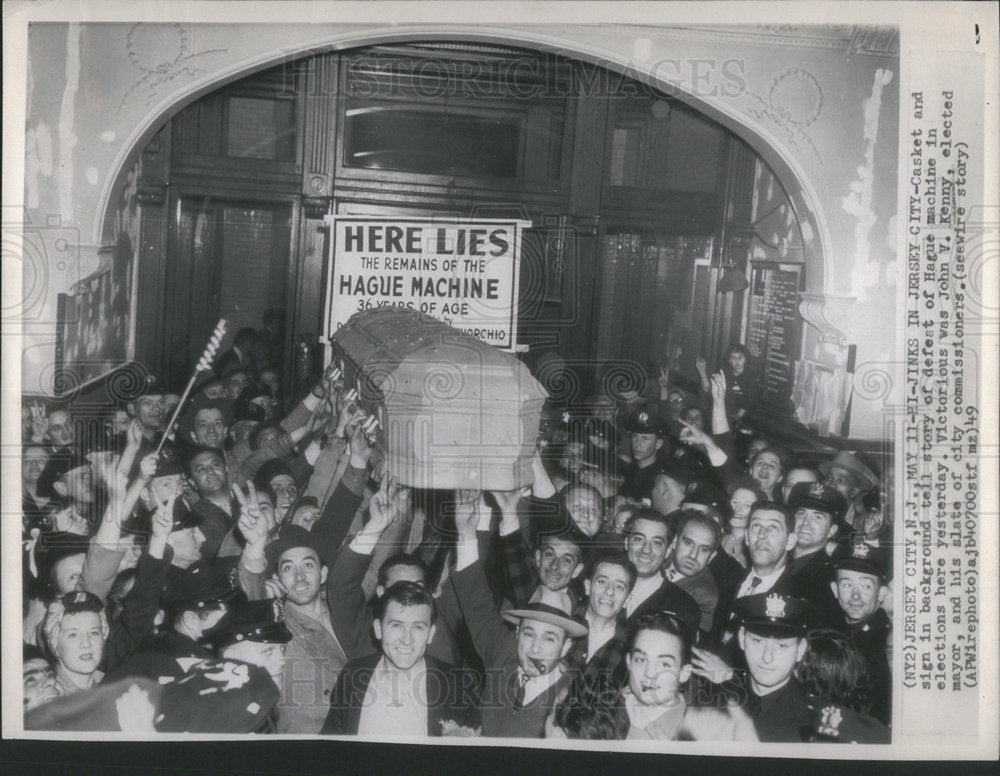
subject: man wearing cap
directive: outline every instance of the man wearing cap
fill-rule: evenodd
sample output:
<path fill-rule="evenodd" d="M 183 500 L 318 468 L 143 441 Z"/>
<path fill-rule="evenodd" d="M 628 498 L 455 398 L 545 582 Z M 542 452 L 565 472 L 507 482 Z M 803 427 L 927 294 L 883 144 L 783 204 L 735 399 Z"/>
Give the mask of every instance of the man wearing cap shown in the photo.
<path fill-rule="evenodd" d="M 637 579 L 625 603 L 625 625 L 630 628 L 643 614 L 653 611 L 672 611 L 688 624 L 692 638 L 701 624 L 701 612 L 695 600 L 674 583 L 663 576 L 664 562 L 675 535 L 674 527 L 656 511 L 643 508 L 631 517 L 626 524 L 626 552 L 637 571 Z"/>
<path fill-rule="evenodd" d="M 113 679 L 125 676 L 154 676 L 163 669 L 163 664 L 175 658 L 209 658 L 213 654 L 199 643 L 205 631 L 213 626 L 224 614 L 228 603 L 241 596 L 239 573 L 232 563 L 201 561 L 199 549 L 201 538 L 198 516 L 182 508 L 175 496 L 159 502 L 151 520 L 152 531 L 147 549 L 140 559 L 139 570 L 157 580 L 156 594 L 146 612 L 150 626 L 155 616 L 158 603 L 163 606 L 168 630 L 142 646 L 138 652 L 109 673 Z M 119 659 L 127 650 L 118 650 Z"/>
<path fill-rule="evenodd" d="M 878 479 L 871 469 L 863 463 L 857 455 L 847 451 L 841 451 L 829 462 L 822 462 L 819 467 L 827 484 L 841 492 L 848 504 L 844 519 L 847 525 L 854 526 L 855 515 L 865 513 L 859 500 L 878 483 Z M 857 529 L 863 529 L 862 525 Z"/>
<path fill-rule="evenodd" d="M 329 709 L 331 692 L 347 659 L 346 655 L 335 634 L 328 607 L 321 593 L 323 584 L 327 581 L 328 568 L 316 537 L 298 526 L 288 526 L 276 540 L 268 544 L 265 550 L 272 584 L 284 599 L 285 623 L 293 637 L 286 647 L 277 733 L 314 734 L 320 732 Z"/>
<path fill-rule="evenodd" d="M 129 418 L 138 422 L 141 428 L 142 441 L 137 459 L 141 459 L 145 454 L 155 451 L 160 434 L 167 419 L 164 390 L 162 386 L 156 378 L 150 375 L 139 393 L 124 403 L 125 410 Z M 118 447 L 123 449 L 125 441 L 125 433 L 118 435 Z"/>
<path fill-rule="evenodd" d="M 886 725 L 890 725 L 891 711 L 891 675 L 887 652 L 887 646 L 891 631 L 891 619 L 881 605 L 888 594 L 888 582 L 891 576 L 889 549 L 881 547 L 873 547 L 859 538 L 855 538 L 844 555 L 836 561 L 836 580 L 829 584 L 839 604 L 840 615 L 835 624 L 837 628 L 849 636 L 853 645 L 865 659 L 872 682 L 873 715 Z"/>
<path fill-rule="evenodd" d="M 337 683 L 322 733 L 338 735 L 401 736 L 441 736 L 451 724 L 472 728 L 479 726 L 475 700 L 468 689 L 475 681 L 452 666 L 427 654 L 427 649 L 435 634 L 436 604 L 434 597 L 423 585 L 415 582 L 401 581 L 389 587 L 380 598 L 376 606 L 374 630 L 380 645 L 379 653 L 350 661 L 344 668 Z"/>
<path fill-rule="evenodd" d="M 482 693 L 480 705 L 484 736 L 540 738 L 544 733 L 545 721 L 561 691 L 569 683 L 570 677 L 563 667 L 563 659 L 567 656 L 575 638 L 585 637 L 588 631 L 586 626 L 572 618 L 570 612 L 553 604 L 538 602 L 521 609 L 514 609 L 498 614 L 479 556 L 477 530 L 489 531 L 490 511 L 477 509 L 478 496 L 460 493 L 456 507 L 456 525 L 458 532 L 455 570 L 450 578 L 475 647 L 485 666 L 487 681 Z M 504 619 L 518 626 L 515 636 L 504 624 Z"/>
<path fill-rule="evenodd" d="M 840 492 L 829 486 L 821 483 L 799 483 L 789 492 L 788 505 L 795 519 L 796 546 L 792 549 L 792 590 L 796 596 L 808 600 L 813 605 L 816 620 L 811 627 L 830 627 L 839 612 L 835 598 L 830 594 L 831 584 L 834 580 L 833 567 L 826 547 L 837 538 L 839 526 L 847 507 L 846 502 Z"/>
<path fill-rule="evenodd" d="M 655 464 L 651 467 L 653 471 L 652 488 L 642 496 L 649 499 L 653 510 L 665 516 L 679 509 L 684 498 L 692 478 L 690 471 L 677 462 L 671 460 L 660 464 Z"/>
<path fill-rule="evenodd" d="M 47 499 L 61 499 L 68 502 L 85 518 L 89 520 L 96 517 L 95 512 L 97 508 L 92 464 L 85 455 L 75 448 L 65 448 L 52 454 L 46 463 L 39 476 L 37 487 L 38 493 Z"/>
<path fill-rule="evenodd" d="M 649 497 L 652 490 L 656 473 L 655 465 L 658 453 L 664 445 L 665 439 L 663 425 L 659 419 L 647 409 L 640 409 L 628 418 L 623 425 L 630 437 L 632 460 L 624 469 L 624 481 L 619 494 L 638 500 Z"/>
<path fill-rule="evenodd" d="M 220 658 L 240 661 L 264 668 L 279 688 L 283 680 L 286 646 L 293 638 L 284 621 L 282 603 L 275 599 L 268 599 L 251 601 L 236 599 L 215 625 L 204 633 L 203 640 Z"/>
<path fill-rule="evenodd" d="M 665 577 L 694 599 L 701 611 L 700 630 L 705 634 L 710 633 L 719 595 L 718 587 L 709 565 L 716 555 L 721 539 L 721 528 L 711 517 L 691 509 L 683 509 L 676 515 L 677 535 L 672 545 L 665 571 Z"/>
<path fill-rule="evenodd" d="M 753 721 L 761 742 L 801 742 L 807 740 L 811 721 L 811 712 L 807 695 L 792 673 L 807 651 L 807 631 L 808 603 L 801 599 L 772 592 L 744 597 L 737 602 L 737 613 L 741 621 L 738 639 L 747 667 L 743 705 Z"/>

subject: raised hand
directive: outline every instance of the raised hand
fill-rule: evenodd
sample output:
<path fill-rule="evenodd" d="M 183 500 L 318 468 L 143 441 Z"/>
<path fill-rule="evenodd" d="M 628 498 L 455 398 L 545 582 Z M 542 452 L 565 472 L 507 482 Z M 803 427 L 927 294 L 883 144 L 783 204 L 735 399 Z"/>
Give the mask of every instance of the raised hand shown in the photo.
<path fill-rule="evenodd" d="M 136 420 L 134 419 L 130 421 L 126 430 L 126 445 L 130 447 L 138 448 L 141 444 L 143 440 L 142 425 Z"/>
<path fill-rule="evenodd" d="M 349 440 L 351 463 L 359 468 L 366 466 L 372 450 L 363 427 L 360 423 L 355 423 L 349 432 Z"/>
<path fill-rule="evenodd" d="M 701 429 L 687 422 L 682 419 L 678 418 L 677 422 L 683 427 L 679 435 L 680 442 L 692 445 L 707 446 L 713 441 L 709 435 Z"/>
<path fill-rule="evenodd" d="M 480 513 L 481 491 L 475 490 L 457 490 L 455 493 L 456 499 L 454 504 L 456 529 L 460 537 L 466 538 L 470 537 L 474 538 L 480 521 Z"/>
<path fill-rule="evenodd" d="M 710 381 L 712 397 L 714 402 L 724 402 L 727 388 L 727 383 L 725 373 L 720 370 L 711 376 Z"/>
<path fill-rule="evenodd" d="M 140 478 L 145 482 L 152 480 L 156 472 L 158 460 L 156 453 L 151 453 L 143 457 L 140 463 L 139 474 Z"/>
<path fill-rule="evenodd" d="M 36 442 L 40 442 L 44 440 L 48 425 L 48 419 L 42 406 L 39 402 L 34 402 L 30 408 L 32 436 L 32 440 Z"/>
<path fill-rule="evenodd" d="M 518 489 L 510 491 L 491 491 L 494 498 L 504 517 L 516 516 L 517 507 L 522 497 L 522 489 Z"/>
<path fill-rule="evenodd" d="M 270 527 L 267 519 L 261 509 L 256 490 L 252 482 L 247 482 L 247 494 L 243 492 L 237 484 L 232 485 L 232 491 L 241 508 L 238 523 L 238 527 L 249 545 L 263 546 L 266 542 Z"/>
<path fill-rule="evenodd" d="M 695 362 L 696 369 L 700 375 L 707 375 L 707 362 L 705 358 L 701 356 L 697 356 Z"/>
<path fill-rule="evenodd" d="M 153 515 L 151 529 L 152 539 L 157 539 L 165 541 L 173 529 L 173 509 L 176 498 L 176 495 L 167 501 L 163 502 Z"/>
<path fill-rule="evenodd" d="M 670 370 L 668 366 L 666 367 L 660 367 L 658 381 L 660 388 L 667 391 L 669 387 L 669 378 Z"/>
<path fill-rule="evenodd" d="M 358 408 L 356 404 L 349 402 L 345 402 L 340 411 L 335 432 L 335 437 L 343 437 L 348 435 L 353 428 L 361 423 L 365 416 L 364 411 Z"/>
<path fill-rule="evenodd" d="M 372 497 L 369 504 L 369 522 L 365 525 L 365 530 L 380 534 L 392 523 L 396 515 L 396 510 L 387 488 L 389 477 L 383 479 L 382 486 Z"/>
<path fill-rule="evenodd" d="M 132 684 L 123 694 L 116 699 L 115 703 L 120 732 L 129 733 L 147 733 L 156 732 L 154 721 L 156 710 L 147 691 L 141 688 L 136 684 Z"/>
<path fill-rule="evenodd" d="M 273 599 L 287 597 L 287 589 L 274 574 L 272 578 L 264 580 L 263 586 L 266 598 Z"/>
<path fill-rule="evenodd" d="M 707 679 L 714 684 L 720 684 L 731 679 L 734 674 L 734 669 L 720 657 L 713 653 L 703 649 L 692 647 L 692 658 L 691 662 L 693 672 Z"/>

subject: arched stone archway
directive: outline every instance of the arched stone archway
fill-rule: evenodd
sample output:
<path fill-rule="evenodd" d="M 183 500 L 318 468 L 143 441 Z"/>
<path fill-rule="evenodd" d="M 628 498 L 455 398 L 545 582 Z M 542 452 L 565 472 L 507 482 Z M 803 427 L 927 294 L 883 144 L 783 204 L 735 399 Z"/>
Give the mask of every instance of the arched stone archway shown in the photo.
<path fill-rule="evenodd" d="M 95 226 L 99 225 L 101 244 L 114 243 L 114 207 L 130 168 L 149 139 L 173 115 L 202 96 L 235 81 L 288 61 L 334 51 L 405 42 L 456 41 L 521 47 L 578 59 L 644 82 L 693 107 L 719 123 L 751 146 L 777 177 L 788 196 L 803 234 L 803 253 L 806 266 L 807 291 L 819 294 L 832 287 L 829 270 L 830 234 L 822 203 L 812 182 L 795 153 L 768 126 L 737 106 L 710 84 L 702 91 L 680 75 L 671 78 L 661 59 L 638 60 L 623 51 L 610 50 L 566 37 L 539 34 L 522 30 L 486 31 L 481 27 L 441 26 L 437 27 L 400 28 L 345 32 L 264 53 L 213 72 L 176 90 L 150 110 L 132 130 L 120 147 L 98 199 Z"/>

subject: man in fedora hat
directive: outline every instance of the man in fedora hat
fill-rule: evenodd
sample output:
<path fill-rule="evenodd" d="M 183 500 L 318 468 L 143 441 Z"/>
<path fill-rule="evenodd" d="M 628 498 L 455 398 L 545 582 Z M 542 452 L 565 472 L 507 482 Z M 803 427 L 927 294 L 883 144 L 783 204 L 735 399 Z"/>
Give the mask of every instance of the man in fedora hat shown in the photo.
<path fill-rule="evenodd" d="M 482 692 L 480 705 L 484 735 L 494 737 L 543 737 L 546 720 L 561 691 L 569 684 L 570 674 L 562 666 L 573 644 L 573 639 L 585 637 L 588 632 L 587 626 L 572 618 L 570 611 L 552 603 L 535 602 L 521 609 L 498 612 L 488 585 L 479 554 L 477 530 L 489 530 L 490 512 L 477 509 L 478 498 L 460 494 L 456 508 L 456 525 L 458 532 L 455 571 L 450 578 L 477 651 L 485 666 L 487 680 Z M 504 620 L 517 626 L 514 634 L 505 626 Z"/>
<path fill-rule="evenodd" d="M 843 520 L 853 528 L 856 514 L 863 513 L 859 500 L 878 483 L 878 478 L 870 468 L 855 454 L 848 451 L 840 451 L 831 461 L 821 463 L 818 468 L 825 479 L 825 483 L 841 492 L 849 505 Z M 863 529 L 863 525 L 856 528 Z"/>
<path fill-rule="evenodd" d="M 322 585 L 327 582 L 328 565 L 317 537 L 299 526 L 289 526 L 265 548 L 270 578 L 269 587 L 284 599 L 285 623 L 293 637 L 286 646 L 277 733 L 319 733 L 327 716 L 332 690 L 347 659 L 345 652 L 335 634 L 328 606 L 322 593 Z"/>

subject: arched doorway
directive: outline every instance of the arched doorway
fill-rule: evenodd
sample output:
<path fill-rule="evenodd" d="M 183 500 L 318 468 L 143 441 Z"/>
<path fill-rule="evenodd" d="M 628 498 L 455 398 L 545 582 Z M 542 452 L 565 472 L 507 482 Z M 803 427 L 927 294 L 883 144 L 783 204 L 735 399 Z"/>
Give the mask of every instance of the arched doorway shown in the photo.
<path fill-rule="evenodd" d="M 319 295 L 323 257 L 322 236 L 317 233 L 317 221 L 326 211 L 351 212 L 351 208 L 405 207 L 415 211 L 456 211 L 478 206 L 527 209 L 537 217 L 555 216 L 551 230 L 537 236 L 544 250 L 549 235 L 558 244 L 560 229 L 578 235 L 576 259 L 569 275 L 571 299 L 565 299 L 565 285 L 556 286 L 544 278 L 540 305 L 555 300 L 569 343 L 540 341 L 567 349 L 570 359 L 592 364 L 618 352 L 640 366 L 666 360 L 677 342 L 659 342 L 651 351 L 639 336 L 630 343 L 601 342 L 596 333 L 617 330 L 633 333 L 662 323 L 654 315 L 655 299 L 629 307 L 630 317 L 600 317 L 605 307 L 622 308 L 625 297 L 650 288 L 634 277 L 642 272 L 642 254 L 678 252 L 693 264 L 685 293 L 685 327 L 689 341 L 683 343 L 684 368 L 690 376 L 697 353 L 716 354 L 749 331 L 751 310 L 733 297 L 717 296 L 716 285 L 727 264 L 744 269 L 752 249 L 757 218 L 765 209 L 747 195 L 766 175 L 780 194 L 770 210 L 784 209 L 819 239 L 793 246 L 808 283 L 821 287 L 823 235 L 808 181 L 793 170 L 794 161 L 759 128 L 735 117 L 723 102 L 687 92 L 655 74 L 628 70 L 629 79 L 617 79 L 637 91 L 626 110 L 607 106 L 580 108 L 583 98 L 557 116 L 543 110 L 520 129 L 525 136 L 538 131 L 538 122 L 573 122 L 575 130 L 603 127 L 603 132 L 590 131 L 589 147 L 574 133 L 572 147 L 565 143 L 547 156 L 537 148 L 530 149 L 532 165 L 527 175 L 514 172 L 515 185 L 488 186 L 488 196 L 478 196 L 478 180 L 511 178 L 501 160 L 495 169 L 463 169 L 461 164 L 444 167 L 432 155 L 414 162 L 413 149 L 394 148 L 389 157 L 364 140 L 377 141 L 380 129 L 361 126 L 368 104 L 343 105 L 336 88 L 345 86 L 343 71 L 348 54 L 316 54 L 314 47 L 307 58 L 292 60 L 285 52 L 282 69 L 287 75 L 290 61 L 307 64 L 297 83 L 324 106 L 294 123 L 294 130 L 309 137 L 298 141 L 308 146 L 309 156 L 273 158 L 249 167 L 245 174 L 282 176 L 277 169 L 283 161 L 302 166 L 287 175 L 287 191 L 276 184 L 272 193 L 278 204 L 268 217 L 289 225 L 289 252 L 294 265 L 285 278 L 290 287 L 291 334 L 316 331 L 307 311 L 321 308 Z M 175 111 L 198 95 L 198 101 L 172 115 L 173 137 L 165 153 L 168 167 L 180 154 L 176 141 L 186 145 L 189 178 L 185 195 L 170 194 L 161 202 L 150 202 L 165 208 L 159 236 L 174 257 L 188 250 L 191 273 L 182 288 L 172 290 L 175 299 L 189 298 L 188 289 L 218 288 L 218 266 L 214 280 L 198 274 L 198 220 L 225 224 L 227 216 L 252 207 L 238 185 L 225 192 L 213 191 L 210 167 L 203 169 L 204 180 L 197 180 L 200 137 L 176 128 L 193 109 L 205 113 L 205 103 L 228 94 L 215 119 L 206 118 L 205 127 L 243 110 L 244 122 L 233 122 L 237 128 L 251 126 L 255 99 L 259 104 L 262 96 L 245 93 L 248 82 L 261 86 L 266 61 L 224 79 L 226 86 L 203 84 L 177 99 Z M 713 126 L 725 129 L 727 142 L 717 153 L 720 175 L 676 189 L 644 185 L 640 178 L 653 176 L 650 165 L 658 161 L 654 142 L 656 134 L 682 124 L 687 115 L 687 136 L 697 136 L 698 127 Z M 206 319 L 176 321 L 174 340 L 184 340 L 185 349 L 171 353 L 169 341 L 150 361 L 172 372 L 191 361 L 190 348 L 200 348 L 200 329 L 211 329 L 219 306 L 210 302 L 191 305 L 190 312 Z M 482 35 L 462 37 L 462 42 L 440 42 L 440 36 L 428 34 L 401 44 L 408 54 L 437 40 L 438 51 L 463 52 L 460 64 L 481 65 L 488 52 L 516 52 L 509 45 L 485 44 Z M 499 119 L 488 108 L 454 113 L 450 117 L 455 132 L 490 142 L 481 125 Z M 540 162 L 577 175 L 606 151 L 606 158 L 599 158 L 603 182 L 590 188 L 564 185 L 567 177 L 538 170 Z M 632 245 L 625 258 L 632 268 L 632 282 L 599 274 L 609 263 L 609 239 Z M 602 59 L 599 67 L 590 63 L 598 58 L 589 52 L 562 52 L 590 74 L 623 74 L 628 65 Z M 146 326 L 158 339 L 176 305 L 160 296 L 155 306 L 161 317 Z M 201 254 L 201 266 L 218 265 L 218 252 L 235 243 L 232 237 L 214 242 L 209 253 Z M 391 58 L 393 47 L 376 41 L 357 51 Z M 397 114 L 404 121 L 402 134 L 420 134 L 420 116 Z M 533 56 L 570 60 L 533 41 L 517 41 L 534 44 Z M 515 142 L 499 128 L 490 152 L 502 155 L 503 144 Z M 223 129 L 217 144 L 255 142 Z M 682 172 L 697 179 L 698 168 L 670 167 L 669 158 L 660 175 Z M 274 293 L 282 273 L 273 267 L 257 271 L 271 276 L 268 289 Z M 661 281 L 667 288 L 674 282 L 667 261 L 661 261 Z M 141 278 L 150 274 L 143 265 L 140 271 L 140 296 L 156 285 Z M 675 223 L 664 231 L 652 225 L 674 217 Z M 401 185 L 407 193 L 395 197 L 388 188 Z M 349 138 L 343 129 L 353 121 L 358 129 Z M 702 194 L 702 207 L 687 207 Z M 525 158 L 511 162 L 524 172 Z M 619 297 L 601 295 L 611 286 Z M 400 163 L 399 154 L 410 152 L 409 161 Z M 468 57 L 467 51 L 479 51 L 479 59 Z M 714 240 L 699 245 L 698 239 L 707 236 Z M 659 207 L 649 205 L 651 191 Z M 759 242 L 773 249 L 778 247 L 763 239 Z M 281 84 L 269 97 L 280 96 Z M 693 231 L 685 233 L 683 226 L 693 224 Z M 223 254 L 221 274 L 227 273 Z M 182 179 L 171 175 L 172 186 Z M 355 163 L 343 163 L 348 155 Z M 714 218 L 705 214 L 715 208 Z"/>

